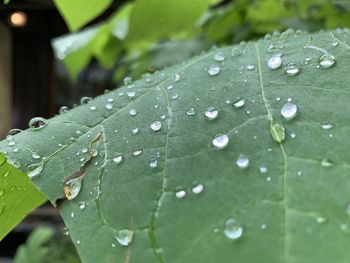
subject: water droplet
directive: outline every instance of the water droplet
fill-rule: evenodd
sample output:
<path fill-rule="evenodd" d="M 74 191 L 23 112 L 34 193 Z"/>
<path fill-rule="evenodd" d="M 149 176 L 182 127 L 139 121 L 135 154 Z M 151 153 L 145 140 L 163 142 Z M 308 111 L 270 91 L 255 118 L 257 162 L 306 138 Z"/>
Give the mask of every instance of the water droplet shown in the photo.
<path fill-rule="evenodd" d="M 189 109 L 186 113 L 186 115 L 191 116 L 195 116 L 196 114 L 196 112 L 194 108 Z"/>
<path fill-rule="evenodd" d="M 155 121 L 151 123 L 150 128 L 154 131 L 156 132 L 161 130 L 162 125 L 160 121 Z"/>
<path fill-rule="evenodd" d="M 92 111 L 96 111 L 97 107 L 96 109 L 96 106 L 90 106 L 90 110 Z"/>
<path fill-rule="evenodd" d="M 292 132 L 291 131 L 290 136 L 293 140 L 294 139 L 296 138 L 296 133 Z"/>
<path fill-rule="evenodd" d="M 300 69 L 293 63 L 289 63 L 285 68 L 284 70 L 287 75 L 292 76 L 293 76 L 299 73 Z"/>
<path fill-rule="evenodd" d="M 268 169 L 266 165 L 260 165 L 259 168 L 259 172 L 262 173 L 267 173 Z"/>
<path fill-rule="evenodd" d="M 33 130 L 38 130 L 44 127 L 48 124 L 48 120 L 44 119 L 46 118 L 38 117 L 34 117 L 36 118 L 32 118 L 29 123 L 29 128 Z"/>
<path fill-rule="evenodd" d="M 325 167 L 329 168 L 327 167 L 332 167 L 333 166 L 333 162 L 332 162 L 328 159 L 323 159 L 321 162 L 321 166 Z"/>
<path fill-rule="evenodd" d="M 121 154 L 117 154 L 117 155 L 112 158 L 114 159 L 112 159 L 114 163 L 119 164 L 123 161 L 123 155 Z"/>
<path fill-rule="evenodd" d="M 178 74 L 174 74 L 173 73 L 172 78 L 174 81 L 174 82 L 178 82 L 180 79 L 180 75 Z"/>
<path fill-rule="evenodd" d="M 143 151 L 141 149 L 137 149 L 133 151 L 133 156 L 137 156 L 141 155 Z"/>
<path fill-rule="evenodd" d="M 125 77 L 123 81 L 123 82 L 125 86 L 130 85 L 131 85 L 133 81 L 131 77 Z"/>
<path fill-rule="evenodd" d="M 69 112 L 69 107 L 65 106 L 63 106 L 59 109 L 59 113 L 62 114 Z"/>
<path fill-rule="evenodd" d="M 31 180 L 32 179 L 36 177 L 39 176 L 43 168 L 42 164 L 38 163 L 40 164 L 33 165 L 31 166 L 29 171 L 28 172 L 28 176 Z"/>
<path fill-rule="evenodd" d="M 284 104 L 282 107 L 280 112 L 283 117 L 287 120 L 291 120 L 292 119 L 296 116 L 297 112 L 297 106 L 295 104 L 291 103 L 287 102 L 289 103 Z"/>
<path fill-rule="evenodd" d="M 73 212 L 72 211 L 70 215 L 72 219 L 73 218 L 75 217 L 75 213 Z"/>
<path fill-rule="evenodd" d="M 241 153 L 236 161 L 236 164 L 238 168 L 243 169 L 247 168 L 249 165 L 249 160 L 247 156 L 242 154 Z"/>
<path fill-rule="evenodd" d="M 88 148 L 85 147 L 81 149 L 82 154 L 83 153 L 87 153 L 88 152 Z"/>
<path fill-rule="evenodd" d="M 261 230 L 265 230 L 267 227 L 267 225 L 266 224 L 262 224 L 261 226 L 260 224 L 260 228 Z"/>
<path fill-rule="evenodd" d="M 220 135 L 216 135 L 214 139 L 212 140 L 212 144 L 215 148 L 221 150 L 219 149 L 223 149 L 228 145 L 229 141 L 229 137 L 225 134 L 218 134 Z"/>
<path fill-rule="evenodd" d="M 136 94 L 135 91 L 129 91 L 128 90 L 127 95 L 129 98 L 134 98 Z"/>
<path fill-rule="evenodd" d="M 332 67 L 335 63 L 336 61 L 334 56 L 330 54 L 326 54 L 322 55 L 319 59 L 319 63 L 322 68 L 328 68 Z"/>
<path fill-rule="evenodd" d="M 127 246 L 132 242 L 133 236 L 133 231 L 128 229 L 123 229 L 118 231 L 116 236 L 115 237 L 115 238 L 119 244 L 123 246 Z"/>
<path fill-rule="evenodd" d="M 133 128 L 132 130 L 132 134 L 138 134 L 139 132 L 139 128 Z"/>
<path fill-rule="evenodd" d="M 319 224 L 322 224 L 327 222 L 327 219 L 324 217 L 319 216 L 316 218 L 316 222 Z"/>
<path fill-rule="evenodd" d="M 223 52 L 219 51 L 220 52 L 216 52 L 214 56 L 214 60 L 220 62 L 224 61 L 225 59 L 225 54 Z"/>
<path fill-rule="evenodd" d="M 213 65 L 209 66 L 209 67 L 207 71 L 210 76 L 214 76 L 219 74 L 220 72 L 220 67 L 216 65 Z"/>
<path fill-rule="evenodd" d="M 340 229 L 343 233 L 347 234 L 350 234 L 350 229 L 348 225 L 346 224 L 342 224 L 340 225 Z"/>
<path fill-rule="evenodd" d="M 155 159 L 151 159 L 149 162 L 149 167 L 153 169 L 158 167 L 158 161 Z"/>
<path fill-rule="evenodd" d="M 233 106 L 236 108 L 240 108 L 244 106 L 245 104 L 245 100 L 241 97 L 236 97 L 233 101 Z"/>
<path fill-rule="evenodd" d="M 107 103 L 105 106 L 106 109 L 108 110 L 112 110 L 113 108 L 113 104 L 111 103 Z"/>
<path fill-rule="evenodd" d="M 80 202 L 79 203 L 79 207 L 82 211 L 83 210 L 86 208 L 86 203 L 82 201 Z"/>
<path fill-rule="evenodd" d="M 96 157 L 98 154 L 98 150 L 96 149 L 90 149 L 89 151 L 89 155 L 93 157 Z"/>
<path fill-rule="evenodd" d="M 11 129 L 8 133 L 7 137 L 8 136 L 13 136 L 22 132 L 22 130 L 20 129 Z"/>
<path fill-rule="evenodd" d="M 209 120 L 213 120 L 217 118 L 218 117 L 218 113 L 219 113 L 217 109 L 213 107 L 211 107 L 207 108 L 207 109 L 204 114 L 205 114 L 205 117 Z"/>
<path fill-rule="evenodd" d="M 285 129 L 283 125 L 276 123 L 272 124 L 271 123 L 270 129 L 270 133 L 275 141 L 279 142 L 280 143 L 284 141 L 285 139 Z"/>
<path fill-rule="evenodd" d="M 177 95 L 176 93 L 172 95 L 172 99 L 174 100 L 178 99 L 178 93 Z"/>
<path fill-rule="evenodd" d="M 330 123 L 323 123 L 325 124 L 321 124 L 322 129 L 327 130 L 332 129 L 334 126 Z"/>
<path fill-rule="evenodd" d="M 136 109 L 130 109 L 129 112 L 130 116 L 136 116 L 137 114 L 138 113 Z"/>
<path fill-rule="evenodd" d="M 80 103 L 81 105 L 90 103 L 92 100 L 92 98 L 90 97 L 85 97 L 87 96 L 83 97 L 80 99 Z"/>
<path fill-rule="evenodd" d="M 227 238 L 235 240 L 239 239 L 242 236 L 243 232 L 243 226 L 236 220 L 232 218 L 226 220 L 225 224 L 224 233 Z"/>
<path fill-rule="evenodd" d="M 246 69 L 247 68 L 248 70 L 252 70 L 256 67 L 253 65 L 247 65 Z"/>
<path fill-rule="evenodd" d="M 82 180 L 84 176 L 79 176 L 81 177 L 71 179 L 64 183 L 64 191 L 65 195 L 68 200 L 71 200 L 77 197 L 81 189 L 82 184 Z"/>
<path fill-rule="evenodd" d="M 32 152 L 32 158 L 37 160 L 38 159 L 42 158 L 41 157 L 38 153 Z"/>
<path fill-rule="evenodd" d="M 173 89 L 173 85 L 169 85 L 167 88 L 168 90 L 172 90 Z"/>
<path fill-rule="evenodd" d="M 184 190 L 177 190 L 175 194 L 176 198 L 180 199 L 185 197 L 186 195 L 186 191 Z"/>
<path fill-rule="evenodd" d="M 204 188 L 205 187 L 201 184 L 197 184 L 193 186 L 192 191 L 194 194 L 198 194 L 202 192 Z"/>
<path fill-rule="evenodd" d="M 268 66 L 269 68 L 275 70 L 273 69 L 278 69 L 282 64 L 282 58 L 280 54 L 275 55 L 271 56 L 268 60 Z"/>

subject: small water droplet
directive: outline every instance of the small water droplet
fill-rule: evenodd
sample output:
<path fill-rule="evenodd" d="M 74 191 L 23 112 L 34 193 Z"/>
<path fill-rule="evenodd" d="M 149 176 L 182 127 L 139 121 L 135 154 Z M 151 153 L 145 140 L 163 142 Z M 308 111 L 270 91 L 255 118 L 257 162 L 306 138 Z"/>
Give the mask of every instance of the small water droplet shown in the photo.
<path fill-rule="evenodd" d="M 41 157 L 38 153 L 32 152 L 32 158 L 37 160 L 41 158 Z"/>
<path fill-rule="evenodd" d="M 133 231 L 128 229 L 121 229 L 123 230 L 119 230 L 116 235 L 115 238 L 117 241 L 121 246 L 127 246 L 132 242 L 133 236 Z"/>
<path fill-rule="evenodd" d="M 150 126 L 151 129 L 156 132 L 161 130 L 162 125 L 160 121 L 153 121 Z"/>
<path fill-rule="evenodd" d="M 214 60 L 220 62 L 224 61 L 225 59 L 225 54 L 223 52 L 219 51 L 220 52 L 216 52 L 214 56 Z"/>
<path fill-rule="evenodd" d="M 332 167 L 333 166 L 333 162 L 332 162 L 328 159 L 322 159 L 321 164 L 321 166 L 325 167 L 329 168 L 327 167 Z"/>
<path fill-rule="evenodd" d="M 316 222 L 319 224 L 322 224 L 327 222 L 327 219 L 324 217 L 319 216 L 316 218 Z"/>
<path fill-rule="evenodd" d="M 259 168 L 259 172 L 262 173 L 267 173 L 268 169 L 266 165 L 260 165 Z"/>
<path fill-rule="evenodd" d="M 236 97 L 233 101 L 233 106 L 236 108 L 240 108 L 244 106 L 245 104 L 245 100 L 241 97 Z"/>
<path fill-rule="evenodd" d="M 186 195 L 186 191 L 184 190 L 179 190 L 175 192 L 175 194 L 176 198 L 181 199 L 185 197 Z"/>
<path fill-rule="evenodd" d="M 34 165 L 33 164 L 30 168 L 28 172 L 28 176 L 31 180 L 32 179 L 36 177 L 39 176 L 43 168 L 43 166 L 40 162 L 39 164 Z"/>
<path fill-rule="evenodd" d="M 80 203 L 79 201 L 79 206 L 80 210 L 84 210 L 86 207 L 86 203 L 82 201 Z"/>
<path fill-rule="evenodd" d="M 93 157 L 96 157 L 98 154 L 98 150 L 96 149 L 90 149 L 89 151 L 89 155 Z"/>
<path fill-rule="evenodd" d="M 207 108 L 207 109 L 204 114 L 205 114 L 205 117 L 209 120 L 213 120 L 217 118 L 218 116 L 219 111 L 215 108 L 214 107 L 211 107 Z"/>
<path fill-rule="evenodd" d="M 22 132 L 22 130 L 20 129 L 11 129 L 8 133 L 7 137 L 8 136 L 13 136 Z"/>
<path fill-rule="evenodd" d="M 229 219 L 225 221 L 224 233 L 227 238 L 235 240 L 239 239 L 242 236 L 243 232 L 243 226 L 236 220 L 232 218 Z"/>
<path fill-rule="evenodd" d="M 334 126 L 330 123 L 324 123 L 322 124 L 321 125 L 322 129 L 327 130 L 332 129 Z"/>
<path fill-rule="evenodd" d="M 229 137 L 225 134 L 221 134 L 217 135 L 212 141 L 212 145 L 217 149 L 221 149 L 220 150 L 225 148 L 228 145 L 229 141 Z"/>
<path fill-rule="evenodd" d="M 143 151 L 141 149 L 137 149 L 133 151 L 133 156 L 136 156 L 134 157 L 141 155 Z"/>
<path fill-rule="evenodd" d="M 275 141 L 279 142 L 280 143 L 284 141 L 285 139 L 285 130 L 284 126 L 278 123 L 273 123 L 275 124 L 271 124 L 270 129 L 270 133 Z"/>
<path fill-rule="evenodd" d="M 62 106 L 59 110 L 59 114 L 63 114 L 69 112 L 70 108 L 69 110 L 69 107 L 66 106 Z"/>
<path fill-rule="evenodd" d="M 186 115 L 191 116 L 195 116 L 196 114 L 196 112 L 194 108 L 189 109 L 186 113 Z"/>
<path fill-rule="evenodd" d="M 178 99 L 178 93 L 177 95 L 176 93 L 172 95 L 172 99 L 174 100 Z"/>
<path fill-rule="evenodd" d="M 174 74 L 173 73 L 172 78 L 174 82 L 178 82 L 180 79 L 180 75 L 178 74 Z"/>
<path fill-rule="evenodd" d="M 149 167 L 153 169 L 158 167 L 158 161 L 155 159 L 151 159 L 149 163 Z"/>
<path fill-rule="evenodd" d="M 72 219 L 73 218 L 75 217 L 75 213 L 73 212 L 72 211 L 70 215 Z"/>
<path fill-rule="evenodd" d="M 136 109 L 130 109 L 129 111 L 129 115 L 132 116 L 136 116 L 138 112 L 137 111 Z"/>
<path fill-rule="evenodd" d="M 96 106 L 90 106 L 90 110 L 92 111 L 96 111 L 97 107 L 96 109 Z"/>
<path fill-rule="evenodd" d="M 48 124 L 48 120 L 44 119 L 46 118 L 38 117 L 34 117 L 36 118 L 32 118 L 29 122 L 29 128 L 32 130 L 37 130 L 41 129 L 47 125 Z"/>
<path fill-rule="evenodd" d="M 202 192 L 204 190 L 204 186 L 201 184 L 195 184 L 192 189 L 192 191 L 194 194 L 198 194 Z"/>
<path fill-rule="evenodd" d="M 299 73 L 300 71 L 300 70 L 294 63 L 291 63 L 287 64 L 287 65 L 284 70 L 287 75 L 292 76 L 293 76 Z"/>
<path fill-rule="evenodd" d="M 132 134 L 138 134 L 139 132 L 139 128 L 133 128 L 132 130 Z"/>
<path fill-rule="evenodd" d="M 113 160 L 114 163 L 119 164 L 123 161 L 123 155 L 122 154 L 118 154 L 114 156 L 112 160 Z"/>
<path fill-rule="evenodd" d="M 261 230 L 265 230 L 267 227 L 267 225 L 265 224 L 261 224 L 260 227 Z"/>
<path fill-rule="evenodd" d="M 247 168 L 249 165 L 249 160 L 247 156 L 242 154 L 241 153 L 238 157 L 237 161 L 236 159 L 236 164 L 238 168 L 243 169 Z"/>
<path fill-rule="evenodd" d="M 0 189 L 0 196 L 1 198 L 4 194 L 6 192 L 2 189 Z"/>
<path fill-rule="evenodd" d="M 279 54 L 271 56 L 268 60 L 268 66 L 269 68 L 274 70 L 279 68 L 282 64 L 282 59 L 281 54 Z"/>
<path fill-rule="evenodd" d="M 284 104 L 282 107 L 280 112 L 283 117 L 287 120 L 291 120 L 292 119 L 296 116 L 297 112 L 297 106 L 295 104 L 291 103 L 287 102 L 289 103 Z"/>
<path fill-rule="evenodd" d="M 249 66 L 248 64 L 246 68 L 249 70 L 253 70 L 255 67 L 255 66 L 250 64 Z"/>
<path fill-rule="evenodd" d="M 125 77 L 123 81 L 123 82 L 125 86 L 130 85 L 131 85 L 133 81 L 131 77 Z"/>
<path fill-rule="evenodd" d="M 134 98 L 136 94 L 136 92 L 134 91 L 129 91 L 128 90 L 127 95 L 129 98 Z"/>
<path fill-rule="evenodd" d="M 209 66 L 209 67 L 207 71 L 210 76 L 214 76 L 219 74 L 220 72 L 220 67 L 216 65 L 213 65 Z"/>
<path fill-rule="evenodd" d="M 332 67 L 335 63 L 336 61 L 334 56 L 330 54 L 326 54 L 322 55 L 319 59 L 319 65 L 323 68 L 328 68 Z"/>
<path fill-rule="evenodd" d="M 111 103 L 107 103 L 105 106 L 106 109 L 108 110 L 112 110 L 113 108 L 113 104 Z"/>
<path fill-rule="evenodd" d="M 92 98 L 90 97 L 85 97 L 87 96 L 83 97 L 80 99 L 80 104 L 82 105 L 90 103 L 92 100 Z"/>

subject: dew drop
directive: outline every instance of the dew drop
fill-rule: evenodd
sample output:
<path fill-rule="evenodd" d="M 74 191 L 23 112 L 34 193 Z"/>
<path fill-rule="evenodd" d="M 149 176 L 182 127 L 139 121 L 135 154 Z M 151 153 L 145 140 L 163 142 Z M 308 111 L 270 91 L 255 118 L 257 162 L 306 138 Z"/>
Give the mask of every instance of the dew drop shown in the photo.
<path fill-rule="evenodd" d="M 283 117 L 287 120 L 291 120 L 292 119 L 296 116 L 297 112 L 297 106 L 295 104 L 291 103 L 287 102 L 289 103 L 284 104 L 282 107 L 280 112 Z"/>
<path fill-rule="evenodd" d="M 141 155 L 143 151 L 141 149 L 137 149 L 133 151 L 133 156 L 136 156 L 134 157 Z"/>
<path fill-rule="evenodd" d="M 176 198 L 181 199 L 185 197 L 186 195 L 186 191 L 184 190 L 177 190 L 175 194 Z"/>
<path fill-rule="evenodd" d="M 300 69 L 293 63 L 289 63 L 285 68 L 284 70 L 287 75 L 292 76 L 293 76 L 299 73 Z"/>
<path fill-rule="evenodd" d="M 92 111 L 96 111 L 96 106 L 90 106 L 90 110 Z"/>
<path fill-rule="evenodd" d="M 225 134 L 221 134 L 217 135 L 212 141 L 212 144 L 215 148 L 220 150 L 225 148 L 228 145 L 229 141 L 229 137 Z"/>
<path fill-rule="evenodd" d="M 129 111 L 129 115 L 132 116 L 136 116 L 138 112 L 137 111 L 136 109 L 130 109 Z"/>
<path fill-rule="evenodd" d="M 319 63 L 322 68 L 329 68 L 333 66 L 334 65 L 336 61 L 334 56 L 329 54 L 326 54 L 322 55 L 319 59 Z"/>
<path fill-rule="evenodd" d="M 133 231 L 128 229 L 121 229 L 123 230 L 119 230 L 116 235 L 115 238 L 117 241 L 121 246 L 127 246 L 132 242 L 133 236 Z"/>
<path fill-rule="evenodd" d="M 84 176 L 79 176 L 81 177 L 71 179 L 64 183 L 64 191 L 65 195 L 68 200 L 71 200 L 77 197 L 81 189 L 82 184 L 82 180 Z"/>
<path fill-rule="evenodd" d="M 195 116 L 196 114 L 196 112 L 194 108 L 189 109 L 186 113 L 186 115 L 191 116 Z"/>
<path fill-rule="evenodd" d="M 133 128 L 132 130 L 132 134 L 138 134 L 139 132 L 139 128 Z"/>
<path fill-rule="evenodd" d="M 8 133 L 7 137 L 8 136 L 13 136 L 22 132 L 22 130 L 20 129 L 11 129 Z"/>
<path fill-rule="evenodd" d="M 150 126 L 151 129 L 156 132 L 161 130 L 162 125 L 160 121 L 153 121 Z"/>
<path fill-rule="evenodd" d="M 210 76 L 214 76 L 219 74 L 220 72 L 220 67 L 216 65 L 213 65 L 209 66 L 209 67 L 207 71 Z"/>
<path fill-rule="evenodd" d="M 219 51 L 220 52 L 216 52 L 214 56 L 214 60 L 220 62 L 224 61 L 225 59 L 225 54 L 223 52 Z"/>
<path fill-rule="evenodd" d="M 154 169 L 158 167 L 158 161 L 156 159 L 152 159 L 151 161 L 150 159 L 149 166 L 150 168 Z"/>
<path fill-rule="evenodd" d="M 246 68 L 249 70 L 253 70 L 255 67 L 255 66 L 250 64 L 249 66 L 248 64 Z"/>
<path fill-rule="evenodd" d="M 134 98 L 136 94 L 135 91 L 129 91 L 128 90 L 127 95 L 129 98 Z"/>
<path fill-rule="evenodd" d="M 217 109 L 213 107 L 211 107 L 207 108 L 207 109 L 204 114 L 205 114 L 205 117 L 209 120 L 213 120 L 217 118 L 218 117 L 218 113 L 219 113 Z"/>
<path fill-rule="evenodd" d="M 276 123 L 272 124 L 271 123 L 270 129 L 270 133 L 275 141 L 279 142 L 280 143 L 284 141 L 285 139 L 285 129 L 283 125 Z"/>
<path fill-rule="evenodd" d="M 328 159 L 322 159 L 321 164 L 321 166 L 325 167 L 329 168 L 327 167 L 332 167 L 333 165 L 333 163 Z"/>
<path fill-rule="evenodd" d="M 121 154 L 117 154 L 117 155 L 113 157 L 112 161 L 117 164 L 120 164 L 123 160 L 123 155 Z"/>
<path fill-rule="evenodd" d="M 35 164 L 37 165 L 32 165 L 31 168 L 28 173 L 28 177 L 31 179 L 35 178 L 35 177 L 39 176 L 43 168 L 42 164 Z"/>
<path fill-rule="evenodd" d="M 79 206 L 80 210 L 84 210 L 86 207 L 86 203 L 82 201 L 80 203 L 79 201 Z"/>
<path fill-rule="evenodd" d="M 48 124 L 48 120 L 44 119 L 46 118 L 38 117 L 34 117 L 36 118 L 32 118 L 29 122 L 29 128 L 32 130 L 37 130 L 41 129 L 47 125 Z"/>
<path fill-rule="evenodd" d="M 243 233 L 243 226 L 236 220 L 232 218 L 229 219 L 225 221 L 224 233 L 227 238 L 234 240 L 240 239 Z"/>
<path fill-rule="evenodd" d="M 33 152 L 32 154 L 32 158 L 37 160 L 41 158 L 41 156 L 37 153 Z"/>
<path fill-rule="evenodd" d="M 282 64 L 282 58 L 280 54 L 275 55 L 271 56 L 268 60 L 268 66 L 269 68 L 274 70 L 279 68 Z"/>
<path fill-rule="evenodd" d="M 65 106 L 62 106 L 59 110 L 59 114 L 63 114 L 69 112 L 69 107 Z"/>
<path fill-rule="evenodd" d="M 233 106 L 236 108 L 240 108 L 244 106 L 245 104 L 245 100 L 241 97 L 236 97 L 233 101 Z"/>
<path fill-rule="evenodd" d="M 266 165 L 260 165 L 259 168 L 259 172 L 262 173 L 267 173 L 268 169 Z"/>
<path fill-rule="evenodd" d="M 202 192 L 204 188 L 205 187 L 201 184 L 197 184 L 193 186 L 192 191 L 194 194 L 198 194 Z"/>
<path fill-rule="evenodd" d="M 324 123 L 322 124 L 321 125 L 322 129 L 327 130 L 332 129 L 334 126 L 330 123 Z"/>
<path fill-rule="evenodd" d="M 260 227 L 261 230 L 265 230 L 267 227 L 267 225 L 265 224 L 261 224 Z"/>
<path fill-rule="evenodd" d="M 316 222 L 319 224 L 323 224 L 327 222 L 327 219 L 324 217 L 319 216 L 316 218 Z"/>
<path fill-rule="evenodd" d="M 130 85 L 131 85 L 133 81 L 131 77 L 125 77 L 123 81 L 123 82 L 125 86 Z"/>
<path fill-rule="evenodd" d="M 87 96 L 83 97 L 80 99 L 80 104 L 82 105 L 90 103 L 92 100 L 92 98 L 90 97 L 85 97 Z"/>
<path fill-rule="evenodd" d="M 242 154 L 241 153 L 236 161 L 236 164 L 238 168 L 243 169 L 247 168 L 249 165 L 249 160 L 247 156 Z"/>

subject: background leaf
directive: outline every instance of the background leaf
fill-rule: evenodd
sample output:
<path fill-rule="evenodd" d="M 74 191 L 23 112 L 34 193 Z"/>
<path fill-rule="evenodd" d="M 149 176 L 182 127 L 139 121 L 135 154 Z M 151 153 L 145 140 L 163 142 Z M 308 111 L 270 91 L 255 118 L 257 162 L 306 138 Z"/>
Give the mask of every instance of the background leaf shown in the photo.
<path fill-rule="evenodd" d="M 37 174 L 33 180 L 48 196 L 52 202 L 58 201 L 64 219 L 83 262 L 99 262 L 102 258 L 107 262 L 232 262 L 309 263 L 347 262 L 349 255 L 348 244 L 350 236 L 349 199 L 347 193 L 350 188 L 349 173 L 350 144 L 349 137 L 349 47 L 350 32 L 346 30 L 309 34 L 289 31 L 268 35 L 262 40 L 216 50 L 152 75 L 146 75 L 139 81 L 125 80 L 126 86 L 97 98 L 91 102 L 47 121 L 42 120 L 39 129 L 30 129 L 13 137 L 19 150 L 16 155 L 5 142 L 0 143 L 0 148 L 13 158 L 21 156 L 22 169 L 33 175 L 33 163 Z M 76 197 L 70 201 L 64 200 L 64 190 L 78 191 Z M 44 159 L 35 161 L 28 149 L 39 153 Z M 296 105 L 297 111 L 291 114 L 289 107 L 288 102 Z M 67 183 L 74 178 L 82 185 Z M 248 166 L 244 156 L 249 158 Z"/>
<path fill-rule="evenodd" d="M 87 1 L 83 0 L 54 0 L 57 8 L 65 20 L 68 26 L 71 31 L 75 31 L 79 29 L 95 18 L 108 8 L 108 7 L 112 2 L 112 0 L 91 0 Z"/>
<path fill-rule="evenodd" d="M 30 212 L 35 208 L 43 203 L 47 200 L 46 196 L 36 189 L 32 184 L 28 178 L 23 172 L 6 162 L 4 155 L 0 154 L 0 241 Z M 9 160 L 15 164 L 19 164 L 12 159 Z"/>

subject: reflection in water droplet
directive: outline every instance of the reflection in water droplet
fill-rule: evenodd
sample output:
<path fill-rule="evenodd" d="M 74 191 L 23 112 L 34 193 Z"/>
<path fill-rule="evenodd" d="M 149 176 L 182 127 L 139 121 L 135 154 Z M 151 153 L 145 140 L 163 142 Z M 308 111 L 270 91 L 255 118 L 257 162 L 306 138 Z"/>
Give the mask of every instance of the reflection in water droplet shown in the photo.
<path fill-rule="evenodd" d="M 155 121 L 151 123 L 150 128 L 154 131 L 156 132 L 161 130 L 162 125 L 160 121 Z"/>
<path fill-rule="evenodd" d="M 241 97 L 236 97 L 233 101 L 233 106 L 236 108 L 240 108 L 244 106 L 245 104 L 245 100 Z"/>
<path fill-rule="evenodd" d="M 214 60 L 220 62 L 225 60 L 225 54 L 223 52 L 219 51 L 220 52 L 216 52 L 214 56 Z"/>
<path fill-rule="evenodd" d="M 209 66 L 209 67 L 207 71 L 210 76 L 214 76 L 219 74 L 220 72 L 220 67 L 216 65 L 213 65 Z"/>
<path fill-rule="evenodd" d="M 207 109 L 204 114 L 205 114 L 205 117 L 209 120 L 213 120 L 217 118 L 218 116 L 218 112 L 219 114 L 218 110 L 213 107 L 211 107 L 207 108 Z"/>
<path fill-rule="evenodd" d="M 240 238 L 242 236 L 243 232 L 243 226 L 236 220 L 232 218 L 229 219 L 225 221 L 224 233 L 227 238 L 235 240 Z"/>
<path fill-rule="evenodd" d="M 121 229 L 123 230 L 119 230 L 116 235 L 115 238 L 117 241 L 121 246 L 127 246 L 132 242 L 133 236 L 133 231 L 128 229 Z"/>
<path fill-rule="evenodd" d="M 319 63 L 322 68 L 328 68 L 332 67 L 335 63 L 336 61 L 334 56 L 330 54 L 326 54 L 322 55 L 319 59 Z"/>
<path fill-rule="evenodd" d="M 249 160 L 247 156 L 242 154 L 241 153 L 236 161 L 236 166 L 237 164 L 238 168 L 243 169 L 247 168 L 249 165 Z"/>
<path fill-rule="evenodd" d="M 45 119 L 41 117 L 34 117 L 36 118 L 32 118 L 29 123 L 29 128 L 33 130 L 38 130 L 44 127 L 48 124 L 48 120 Z"/>
<path fill-rule="evenodd" d="M 284 104 L 281 109 L 281 114 L 286 120 L 290 120 L 294 118 L 296 116 L 297 112 L 297 106 L 295 104 L 291 103 L 287 102 L 289 103 Z"/>
<path fill-rule="evenodd" d="M 35 177 L 39 176 L 43 168 L 43 166 L 40 162 L 39 164 L 33 165 L 31 166 L 29 171 L 28 172 L 28 177 L 31 179 L 35 178 Z"/>
<path fill-rule="evenodd" d="M 285 68 L 284 70 L 287 75 L 292 76 L 293 76 L 299 73 L 300 69 L 298 68 L 297 67 L 294 63 L 289 63 Z"/>
<path fill-rule="evenodd" d="M 277 54 L 272 56 L 271 56 L 268 61 L 268 66 L 269 68 L 275 70 L 273 69 L 278 69 L 282 64 L 282 59 L 281 54 Z"/>
<path fill-rule="evenodd" d="M 221 134 L 217 135 L 212 141 L 212 145 L 216 148 L 219 149 L 223 149 L 228 145 L 229 141 L 229 137 L 225 134 Z"/>
<path fill-rule="evenodd" d="M 193 186 L 192 191 L 194 194 L 198 194 L 202 192 L 204 188 L 205 187 L 201 184 L 197 184 Z"/>

